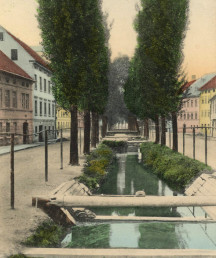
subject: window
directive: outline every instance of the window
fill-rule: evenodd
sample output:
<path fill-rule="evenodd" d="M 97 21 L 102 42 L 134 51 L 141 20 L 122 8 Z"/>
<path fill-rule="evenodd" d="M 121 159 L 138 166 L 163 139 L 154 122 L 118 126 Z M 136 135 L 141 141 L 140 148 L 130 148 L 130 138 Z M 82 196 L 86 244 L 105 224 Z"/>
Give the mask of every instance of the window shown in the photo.
<path fill-rule="evenodd" d="M 13 84 L 16 84 L 16 79 L 14 78 L 13 80 Z"/>
<path fill-rule="evenodd" d="M 9 90 L 5 90 L 5 105 L 6 107 L 10 107 L 10 91 Z"/>
<path fill-rule="evenodd" d="M 46 92 L 47 91 L 46 86 L 46 79 L 44 79 L 44 92 Z"/>
<path fill-rule="evenodd" d="M 197 98 L 195 101 L 195 107 L 197 107 Z"/>
<path fill-rule="evenodd" d="M 29 109 L 29 94 L 26 94 L 25 97 L 25 108 L 28 109 Z"/>
<path fill-rule="evenodd" d="M 186 114 L 184 114 L 184 121 L 186 118 Z"/>
<path fill-rule="evenodd" d="M 12 123 L 14 124 L 14 133 L 18 132 L 17 131 L 17 122 Z"/>
<path fill-rule="evenodd" d="M 34 77 L 35 75 L 35 90 L 37 90 L 37 75 L 35 73 Z"/>
<path fill-rule="evenodd" d="M 48 81 L 48 91 L 49 95 L 51 91 L 50 82 L 51 81 Z"/>
<path fill-rule="evenodd" d="M 215 89 L 213 89 L 213 92 L 215 92 Z"/>
<path fill-rule="evenodd" d="M 7 122 L 6 125 L 6 132 L 10 132 L 10 123 Z"/>
<path fill-rule="evenodd" d="M 2 132 L 2 122 L 0 122 L 0 132 Z"/>
<path fill-rule="evenodd" d="M 187 117 L 188 121 L 190 118 L 190 114 L 188 112 Z"/>
<path fill-rule="evenodd" d="M 37 100 L 35 100 L 35 104 L 34 108 L 35 112 L 35 116 L 39 115 L 38 114 L 37 111 Z"/>
<path fill-rule="evenodd" d="M 191 100 L 191 107 L 193 107 L 193 100 Z"/>
<path fill-rule="evenodd" d="M 52 116 L 55 117 L 55 106 L 56 105 L 52 104 Z"/>
<path fill-rule="evenodd" d="M 0 32 L 0 41 L 4 41 L 4 33 L 2 32 Z"/>
<path fill-rule="evenodd" d="M 12 106 L 13 108 L 17 108 L 17 93 L 18 92 L 14 91 L 12 93 Z"/>
<path fill-rule="evenodd" d="M 197 114 L 196 112 L 195 115 L 195 119 L 198 119 Z"/>
<path fill-rule="evenodd" d="M 47 104 L 48 103 L 44 102 L 44 116 L 48 115 L 47 114 Z"/>
<path fill-rule="evenodd" d="M 48 103 L 48 115 L 51 116 L 51 105 L 52 104 Z"/>
<path fill-rule="evenodd" d="M 2 89 L 0 89 L 0 107 L 2 107 Z"/>
<path fill-rule="evenodd" d="M 191 113 L 191 119 L 193 119 L 193 113 Z"/>
<path fill-rule="evenodd" d="M 21 96 L 22 96 L 22 102 L 21 100 L 22 106 L 22 108 L 25 109 L 25 94 L 23 92 Z"/>
<path fill-rule="evenodd" d="M 42 78 L 40 76 L 40 91 L 42 91 Z"/>
<path fill-rule="evenodd" d="M 11 59 L 14 60 L 18 60 L 18 50 L 16 49 L 11 49 Z"/>
<path fill-rule="evenodd" d="M 189 107 L 189 101 L 187 101 L 187 107 Z"/>
<path fill-rule="evenodd" d="M 35 134 L 37 134 L 37 126 L 35 126 Z"/>
<path fill-rule="evenodd" d="M 40 116 L 42 116 L 42 102 L 40 100 Z"/>
<path fill-rule="evenodd" d="M 207 102 L 207 96 L 205 96 L 205 105 Z"/>
<path fill-rule="evenodd" d="M 5 80 L 8 84 L 10 82 L 10 78 L 8 77 L 6 77 Z"/>
<path fill-rule="evenodd" d="M 204 104 L 204 98 L 202 98 L 202 104 Z"/>

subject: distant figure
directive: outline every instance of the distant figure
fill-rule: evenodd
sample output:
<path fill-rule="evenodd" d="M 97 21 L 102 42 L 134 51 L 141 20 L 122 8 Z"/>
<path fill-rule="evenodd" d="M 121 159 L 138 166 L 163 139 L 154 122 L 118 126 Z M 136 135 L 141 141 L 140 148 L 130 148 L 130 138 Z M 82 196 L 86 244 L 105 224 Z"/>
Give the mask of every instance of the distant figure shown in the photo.
<path fill-rule="evenodd" d="M 144 190 L 140 190 L 142 191 L 137 191 L 135 194 L 136 197 L 143 197 L 147 195 L 145 193 Z"/>

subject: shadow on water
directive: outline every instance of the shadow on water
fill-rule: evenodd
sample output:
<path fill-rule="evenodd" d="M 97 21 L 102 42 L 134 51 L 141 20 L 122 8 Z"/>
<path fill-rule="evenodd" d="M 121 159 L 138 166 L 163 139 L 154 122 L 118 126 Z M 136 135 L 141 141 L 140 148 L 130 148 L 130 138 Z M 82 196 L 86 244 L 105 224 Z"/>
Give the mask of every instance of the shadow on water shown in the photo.
<path fill-rule="evenodd" d="M 216 224 L 188 223 L 160 222 L 130 223 L 125 222 L 117 223 L 87 223 L 72 228 L 72 240 L 67 247 L 76 248 L 132 248 L 155 249 L 177 249 L 181 248 L 198 249 L 216 249 Z M 102 186 L 98 194 L 117 195 L 133 195 L 140 190 L 144 190 L 147 195 L 173 195 L 173 191 L 163 182 L 154 175 L 151 170 L 142 164 L 138 163 L 137 155 L 132 155 L 120 154 L 108 176 L 106 181 Z M 171 207 L 123 208 L 115 208 L 109 207 L 107 208 L 96 208 L 90 209 L 98 215 L 150 216 L 165 217 L 185 217 L 183 216 L 192 217 L 193 213 L 197 216 L 205 217 L 205 214 L 201 208 L 197 207 L 196 210 L 191 208 L 179 207 L 173 210 Z"/>

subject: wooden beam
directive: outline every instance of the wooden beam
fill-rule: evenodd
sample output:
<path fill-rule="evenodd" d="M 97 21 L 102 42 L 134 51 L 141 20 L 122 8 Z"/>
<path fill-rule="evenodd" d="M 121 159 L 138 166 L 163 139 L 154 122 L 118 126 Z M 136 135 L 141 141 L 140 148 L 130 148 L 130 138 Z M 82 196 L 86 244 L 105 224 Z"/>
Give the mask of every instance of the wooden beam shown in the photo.
<path fill-rule="evenodd" d="M 56 196 L 50 199 L 51 203 L 58 206 L 85 207 L 172 207 L 205 206 L 216 206 L 216 196 L 157 196 L 135 197 L 133 196 L 129 197 L 121 196 L 123 197 L 89 196 Z"/>
<path fill-rule="evenodd" d="M 147 217 L 129 216 L 96 216 L 96 218 L 92 221 L 97 222 L 139 222 L 156 222 L 154 221 L 163 222 L 192 222 L 208 223 L 215 223 L 216 221 L 209 218 L 203 218 L 197 217 L 199 218 L 193 217 Z"/>

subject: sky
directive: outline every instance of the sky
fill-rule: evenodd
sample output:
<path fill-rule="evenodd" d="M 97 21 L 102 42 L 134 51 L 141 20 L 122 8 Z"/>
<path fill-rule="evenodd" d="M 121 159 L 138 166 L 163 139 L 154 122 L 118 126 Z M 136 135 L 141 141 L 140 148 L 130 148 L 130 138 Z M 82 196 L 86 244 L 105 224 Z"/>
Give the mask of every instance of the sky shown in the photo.
<path fill-rule="evenodd" d="M 185 57 L 183 65 L 184 70 L 187 75 L 189 81 L 194 74 L 198 78 L 207 73 L 216 72 L 216 0 L 190 0 L 189 26 L 187 32 L 184 44 L 184 55 Z M 136 46 L 136 34 L 133 28 L 133 22 L 137 12 L 135 6 L 140 0 L 104 0 L 103 6 L 103 10 L 109 14 L 109 22 L 113 22 L 111 33 L 110 44 L 112 52 L 112 60 L 120 55 L 127 55 L 132 57 Z M 41 40 L 36 15 L 37 4 L 36 0 L 0 0 L 0 24 L 16 36 L 32 47 L 40 44 Z"/>

